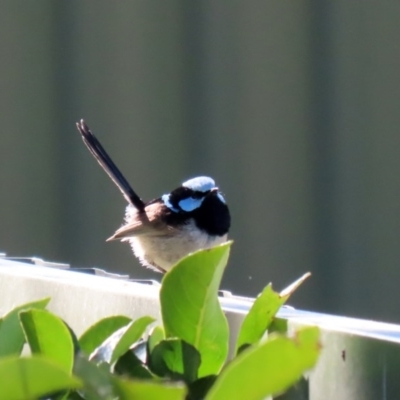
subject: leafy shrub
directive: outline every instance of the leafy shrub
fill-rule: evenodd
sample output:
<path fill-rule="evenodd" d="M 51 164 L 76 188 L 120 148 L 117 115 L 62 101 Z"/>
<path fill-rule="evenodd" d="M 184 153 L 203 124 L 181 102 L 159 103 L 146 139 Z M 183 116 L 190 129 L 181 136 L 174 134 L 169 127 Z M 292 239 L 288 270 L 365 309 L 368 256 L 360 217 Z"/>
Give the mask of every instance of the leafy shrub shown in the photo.
<path fill-rule="evenodd" d="M 92 326 L 78 339 L 70 327 L 59 317 L 45 309 L 50 299 L 43 299 L 17 307 L 0 319 L 0 400 L 60 399 L 143 399 L 186 400 L 262 399 L 269 395 L 282 393 L 300 378 L 304 372 L 315 365 L 319 352 L 319 330 L 313 326 L 299 331 L 291 338 L 283 333 L 265 334 L 273 324 L 278 310 L 306 277 L 300 279 L 278 295 L 269 284 L 255 301 L 250 311 L 245 317 L 238 335 L 233 358 L 228 361 L 229 327 L 218 300 L 218 290 L 229 255 L 230 242 L 212 249 L 199 251 L 185 258 L 164 276 L 160 293 L 162 325 L 157 325 L 155 318 L 147 316 L 134 320 L 125 316 L 113 316 L 102 319 Z M 27 356 L 20 356 L 25 343 L 31 353 Z"/>

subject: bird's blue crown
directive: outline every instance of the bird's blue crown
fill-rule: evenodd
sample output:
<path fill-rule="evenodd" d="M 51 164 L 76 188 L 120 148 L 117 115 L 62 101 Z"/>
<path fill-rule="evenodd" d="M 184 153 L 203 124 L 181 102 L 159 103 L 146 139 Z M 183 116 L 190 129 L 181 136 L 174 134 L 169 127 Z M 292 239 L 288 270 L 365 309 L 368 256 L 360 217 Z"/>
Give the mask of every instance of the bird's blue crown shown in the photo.
<path fill-rule="evenodd" d="M 214 188 L 215 188 L 215 182 L 212 178 L 203 176 L 194 178 L 188 180 L 183 183 L 182 184 L 183 187 L 186 187 L 194 191 L 205 192 L 209 191 Z"/>

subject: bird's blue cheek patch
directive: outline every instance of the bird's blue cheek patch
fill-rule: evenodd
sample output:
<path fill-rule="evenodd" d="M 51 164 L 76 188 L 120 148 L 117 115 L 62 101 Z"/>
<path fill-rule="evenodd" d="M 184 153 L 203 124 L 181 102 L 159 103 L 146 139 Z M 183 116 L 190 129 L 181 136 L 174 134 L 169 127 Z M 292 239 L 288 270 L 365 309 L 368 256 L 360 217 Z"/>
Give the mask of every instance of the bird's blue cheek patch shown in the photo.
<path fill-rule="evenodd" d="M 182 211 L 189 212 L 190 212 L 200 207 L 204 199 L 205 198 L 198 199 L 194 199 L 190 197 L 180 201 L 178 204 Z"/>
<path fill-rule="evenodd" d="M 171 211 L 175 212 L 179 212 L 179 210 L 174 207 L 173 206 L 170 202 L 170 195 L 168 194 L 164 194 L 161 198 L 166 207 L 168 207 Z"/>

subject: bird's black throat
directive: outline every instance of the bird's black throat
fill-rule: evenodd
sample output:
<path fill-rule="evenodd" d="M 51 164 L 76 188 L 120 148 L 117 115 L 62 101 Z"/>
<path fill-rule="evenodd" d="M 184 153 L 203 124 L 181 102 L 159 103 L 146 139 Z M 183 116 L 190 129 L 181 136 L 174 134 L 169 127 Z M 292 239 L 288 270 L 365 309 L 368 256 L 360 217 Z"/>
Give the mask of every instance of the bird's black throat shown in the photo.
<path fill-rule="evenodd" d="M 201 206 L 197 209 L 190 213 L 192 216 L 198 228 L 213 236 L 222 236 L 228 233 L 231 220 L 228 206 L 220 200 L 216 194 L 211 194 L 206 196 Z"/>

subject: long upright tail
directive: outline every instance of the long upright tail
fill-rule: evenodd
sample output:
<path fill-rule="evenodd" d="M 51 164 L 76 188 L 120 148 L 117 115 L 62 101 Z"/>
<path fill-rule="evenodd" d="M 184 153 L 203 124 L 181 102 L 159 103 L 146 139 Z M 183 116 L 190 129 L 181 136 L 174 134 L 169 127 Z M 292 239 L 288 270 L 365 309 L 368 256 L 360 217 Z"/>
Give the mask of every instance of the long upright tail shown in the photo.
<path fill-rule="evenodd" d="M 144 210 L 145 205 L 141 198 L 136 194 L 120 171 L 109 156 L 100 143 L 85 123 L 81 118 L 80 122 L 76 123 L 77 128 L 81 135 L 84 143 L 101 166 L 118 187 L 126 199 L 131 204 L 140 211 Z"/>

